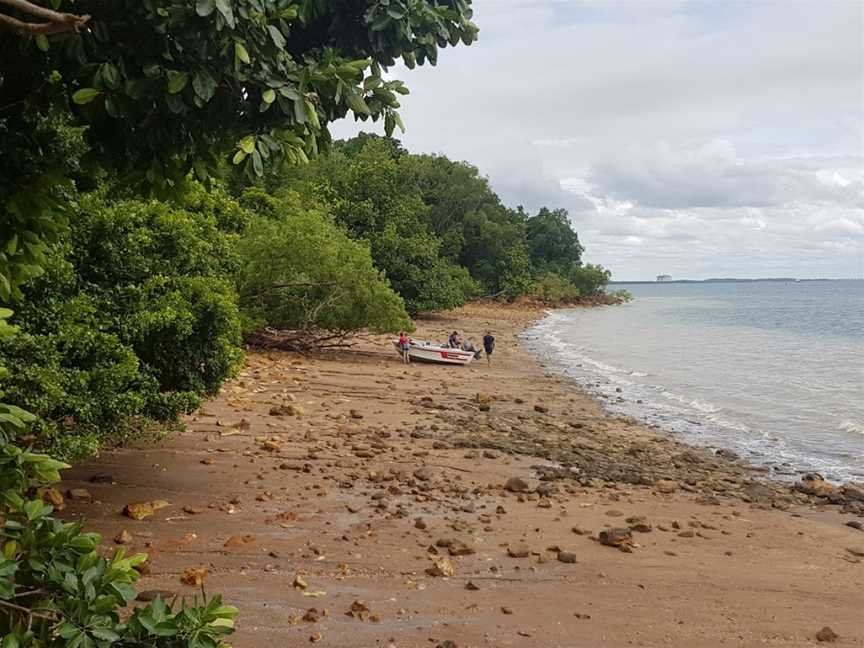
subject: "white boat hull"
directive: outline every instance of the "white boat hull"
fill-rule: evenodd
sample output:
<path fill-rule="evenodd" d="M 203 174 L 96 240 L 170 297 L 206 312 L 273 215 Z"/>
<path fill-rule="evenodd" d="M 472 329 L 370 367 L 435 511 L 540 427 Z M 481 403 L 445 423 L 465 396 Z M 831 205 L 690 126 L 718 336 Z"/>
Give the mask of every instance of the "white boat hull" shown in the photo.
<path fill-rule="evenodd" d="M 474 360 L 474 352 L 455 349 L 424 341 L 411 341 L 409 352 L 409 357 L 413 361 L 447 364 L 465 365 Z M 401 354 L 402 351 L 397 340 L 393 342 L 395 350 Z"/>

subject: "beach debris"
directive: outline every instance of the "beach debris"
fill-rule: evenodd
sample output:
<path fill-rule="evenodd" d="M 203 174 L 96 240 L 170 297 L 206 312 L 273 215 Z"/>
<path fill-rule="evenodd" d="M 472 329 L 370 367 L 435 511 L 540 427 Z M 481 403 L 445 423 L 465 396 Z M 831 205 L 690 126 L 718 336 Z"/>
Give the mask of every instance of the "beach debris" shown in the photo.
<path fill-rule="evenodd" d="M 505 490 L 512 492 L 517 492 L 517 493 L 530 491 L 530 487 L 528 483 L 523 479 L 519 477 L 510 477 L 504 485 Z"/>
<path fill-rule="evenodd" d="M 815 637 L 817 641 L 822 642 L 835 642 L 840 636 L 835 632 L 828 626 L 825 626 L 816 633 Z"/>
<path fill-rule="evenodd" d="M 200 567 L 202 568 L 189 568 L 185 569 L 181 578 L 181 582 L 186 585 L 200 587 L 209 572 L 206 568 Z"/>
<path fill-rule="evenodd" d="M 172 504 L 165 500 L 154 500 L 150 501 L 129 503 L 123 508 L 123 515 L 134 520 L 142 520 L 153 515 L 157 510 L 168 507 Z"/>

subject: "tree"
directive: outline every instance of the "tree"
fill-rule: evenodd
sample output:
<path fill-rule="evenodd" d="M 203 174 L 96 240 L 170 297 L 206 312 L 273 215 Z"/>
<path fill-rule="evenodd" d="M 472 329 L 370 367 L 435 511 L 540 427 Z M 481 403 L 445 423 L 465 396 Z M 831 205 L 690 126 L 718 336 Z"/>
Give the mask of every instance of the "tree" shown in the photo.
<path fill-rule="evenodd" d="M 539 272 L 552 272 L 565 276 L 580 265 L 583 248 L 579 242 L 577 233 L 572 229 L 567 210 L 563 209 L 550 210 L 543 206 L 536 215 L 527 219 L 526 224 L 527 243 L 532 263 Z"/>
<path fill-rule="evenodd" d="M 261 215 L 251 224 L 238 247 L 243 261 L 237 275 L 237 286 L 247 331 L 251 332 L 266 326 L 300 331 L 312 337 L 338 337 L 367 328 L 377 332 L 391 332 L 410 329 L 411 325 L 402 300 L 390 287 L 382 275 L 373 265 L 368 246 L 352 239 L 324 213 L 302 207 L 296 194 L 284 194 L 278 199 L 255 189 L 245 195 L 245 201 Z"/>

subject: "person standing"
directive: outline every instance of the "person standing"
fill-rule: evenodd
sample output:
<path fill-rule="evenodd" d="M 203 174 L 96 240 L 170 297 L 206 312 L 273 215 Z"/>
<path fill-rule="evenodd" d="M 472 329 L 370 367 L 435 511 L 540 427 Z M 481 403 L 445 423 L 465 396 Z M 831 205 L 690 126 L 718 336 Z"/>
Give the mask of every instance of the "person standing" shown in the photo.
<path fill-rule="evenodd" d="M 403 363 L 410 364 L 410 340 L 404 332 L 400 332 L 399 337 L 398 344 L 402 354 Z"/>
<path fill-rule="evenodd" d="M 483 338 L 483 344 L 484 350 L 486 354 L 487 360 L 487 364 L 491 364 L 491 355 L 494 349 L 495 345 L 495 337 L 487 330 Z"/>

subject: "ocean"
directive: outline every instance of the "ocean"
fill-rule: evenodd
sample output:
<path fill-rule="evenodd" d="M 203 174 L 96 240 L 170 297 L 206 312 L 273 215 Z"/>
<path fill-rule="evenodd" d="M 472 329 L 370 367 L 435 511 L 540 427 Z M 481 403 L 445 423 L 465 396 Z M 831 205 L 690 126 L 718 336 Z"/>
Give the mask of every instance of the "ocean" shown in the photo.
<path fill-rule="evenodd" d="M 805 282 L 772 282 L 615 285 L 632 293 L 634 301 L 618 306 L 553 311 L 524 335 L 530 347 L 543 358 L 548 369 L 565 374 L 602 400 L 610 411 L 631 416 L 669 431 L 690 443 L 735 451 L 748 461 L 769 467 L 779 477 L 792 478 L 805 471 L 816 471 L 831 480 L 864 480 L 864 281 L 809 281 Z"/>

